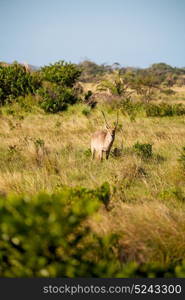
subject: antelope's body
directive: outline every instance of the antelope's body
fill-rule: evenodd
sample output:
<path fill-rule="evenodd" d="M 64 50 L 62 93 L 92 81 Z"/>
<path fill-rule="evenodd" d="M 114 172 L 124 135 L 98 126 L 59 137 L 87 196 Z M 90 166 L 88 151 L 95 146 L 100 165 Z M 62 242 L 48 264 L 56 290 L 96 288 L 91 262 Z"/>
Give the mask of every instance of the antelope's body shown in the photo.
<path fill-rule="evenodd" d="M 114 141 L 115 137 L 116 130 L 118 121 L 118 118 L 117 121 L 116 126 L 112 128 L 110 128 L 106 120 L 105 118 L 106 123 L 106 129 L 97 131 L 92 135 L 91 142 L 91 147 L 92 159 L 94 159 L 97 152 L 98 159 L 103 160 L 103 153 L 107 154 L 106 155 L 106 159 L 110 158 L 109 157 L 110 151 Z M 105 117 L 104 113 L 103 112 L 104 119 Z"/>

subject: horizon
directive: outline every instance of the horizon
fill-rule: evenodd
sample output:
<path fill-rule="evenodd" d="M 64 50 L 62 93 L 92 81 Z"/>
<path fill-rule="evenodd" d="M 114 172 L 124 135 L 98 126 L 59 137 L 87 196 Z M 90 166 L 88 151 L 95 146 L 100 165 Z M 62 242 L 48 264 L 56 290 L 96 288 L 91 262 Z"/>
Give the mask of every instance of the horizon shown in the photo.
<path fill-rule="evenodd" d="M 48 0 L 35 0 L 31 1 L 17 0 L 12 1 L 1 0 L 0 7 L 2 16 L 0 20 L 1 51 L 0 60 L 9 63 L 16 61 L 39 67 L 61 60 L 74 63 L 78 63 L 88 60 L 100 65 L 103 64 L 111 65 L 117 62 L 123 67 L 146 68 L 155 63 L 165 63 L 171 66 L 184 69 L 185 65 L 184 55 L 185 51 L 185 21 L 184 17 L 185 9 L 185 1 L 181 0 L 157 0 L 153 3 L 146 0 L 115 0 L 94 0 L 94 2 L 82 0 L 77 1 L 73 0 L 54 0 L 52 3 Z"/>
<path fill-rule="evenodd" d="M 154 62 L 153 64 L 143 67 L 139 67 L 131 65 L 126 65 L 124 66 L 120 64 L 117 62 L 114 63 L 109 65 L 110 64 L 105 64 L 105 65 L 110 66 L 110 67 L 116 63 L 118 63 L 121 69 L 122 68 L 128 68 L 141 69 L 145 69 L 149 68 L 154 64 L 163 64 L 163 63 L 172 67 L 173 68 L 184 69 L 185 67 L 185 66 L 182 66 L 178 67 L 168 64 L 164 62 Z M 27 64 L 32 67 L 34 68 L 38 68 L 38 69 L 43 67 L 47 65 L 34 65 L 28 62 L 20 62 L 15 60 L 15 61 L 10 62 L 0 61 L 0 63 L 13 64 L 13 63 L 24 64 L 22 65 Z M 99 63 L 99 64 L 94 61 L 93 61 L 89 59 L 84 59 L 83 61 L 76 63 L 77 62 L 67 61 L 64 62 L 71 63 L 77 64 L 77 65 L 86 61 L 88 61 L 92 63 L 94 63 L 100 66 L 104 64 L 105 63 Z M 59 60 L 58 61 L 51 63 L 46 64 L 48 65 L 53 64 L 59 61 Z"/>

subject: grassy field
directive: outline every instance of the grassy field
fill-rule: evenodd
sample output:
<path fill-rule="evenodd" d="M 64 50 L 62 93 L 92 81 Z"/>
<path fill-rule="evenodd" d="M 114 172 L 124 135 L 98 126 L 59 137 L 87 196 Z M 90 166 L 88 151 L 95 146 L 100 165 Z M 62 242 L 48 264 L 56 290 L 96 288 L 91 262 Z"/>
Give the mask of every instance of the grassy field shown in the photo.
<path fill-rule="evenodd" d="M 108 210 L 103 209 L 88 221 L 93 231 L 102 234 L 112 232 L 121 234 L 120 247 L 120 260 L 125 261 L 133 261 L 142 262 L 157 261 L 164 266 L 172 262 L 177 263 L 185 258 L 185 171 L 179 161 L 182 149 L 185 144 L 185 120 L 183 116 L 156 118 L 149 118 L 141 114 L 132 122 L 130 118 L 120 113 L 119 120 L 119 127 L 109 160 L 101 162 L 91 160 L 90 147 L 90 138 L 92 133 L 105 125 L 101 113 L 101 105 L 86 114 L 87 106 L 79 104 L 70 107 L 67 112 L 56 114 L 46 114 L 39 110 L 33 113 L 23 113 L 19 111 L 15 114 L 9 114 L 7 108 L 3 108 L 0 117 L 0 194 L 24 194 L 33 195 L 41 191 L 53 192 L 65 185 L 72 186 L 82 186 L 90 188 L 95 188 L 107 181 L 111 187 L 111 199 Z M 152 144 L 152 156 L 148 158 L 137 155 L 133 147 L 136 142 Z M 108 106 L 102 104 L 108 120 L 112 124 L 116 119 L 116 112 Z M 183 102 L 182 98 L 178 95 L 177 102 Z"/>

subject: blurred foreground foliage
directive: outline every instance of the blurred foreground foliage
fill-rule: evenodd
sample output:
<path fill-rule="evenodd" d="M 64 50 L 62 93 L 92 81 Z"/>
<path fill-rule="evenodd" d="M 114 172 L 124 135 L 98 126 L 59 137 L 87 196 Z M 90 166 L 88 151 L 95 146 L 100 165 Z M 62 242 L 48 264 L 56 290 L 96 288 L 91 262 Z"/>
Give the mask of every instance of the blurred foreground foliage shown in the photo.
<path fill-rule="evenodd" d="M 0 276 L 3 277 L 185 277 L 185 264 L 182 263 L 177 266 L 171 266 L 164 268 L 155 263 L 140 265 L 135 262 L 121 263 L 119 256 L 119 236 L 114 234 L 100 236 L 90 230 L 87 222 L 89 217 L 97 213 L 99 209 L 103 209 L 108 203 L 110 195 L 110 186 L 106 183 L 95 190 L 90 190 L 83 188 L 74 188 L 64 187 L 56 193 L 50 195 L 45 193 L 41 193 L 35 197 L 17 196 L 1 196 L 0 201 Z"/>
<path fill-rule="evenodd" d="M 182 104 L 181 103 L 177 104 L 170 104 L 162 102 L 158 104 L 150 103 L 150 104 L 146 106 L 146 113 L 147 117 L 157 117 L 174 116 L 178 116 L 185 115 L 185 106 Z"/>

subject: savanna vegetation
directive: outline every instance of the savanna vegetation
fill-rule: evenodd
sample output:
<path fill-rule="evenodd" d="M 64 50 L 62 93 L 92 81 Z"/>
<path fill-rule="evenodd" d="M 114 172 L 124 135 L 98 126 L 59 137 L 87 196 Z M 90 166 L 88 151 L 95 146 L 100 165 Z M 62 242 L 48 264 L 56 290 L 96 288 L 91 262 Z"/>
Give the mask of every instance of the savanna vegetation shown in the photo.
<path fill-rule="evenodd" d="M 10 64 L 0 63 L 0 253 L 0 276 L 13 277 L 185 277 L 185 69 L 172 67 L 163 63 L 155 64 L 146 69 L 123 68 L 117 63 L 111 66 L 98 65 L 88 60 L 77 65 L 60 61 L 35 71 L 17 63 Z M 119 111 L 119 122 L 115 140 L 108 160 L 103 161 L 91 160 L 90 145 L 91 134 L 105 125 L 101 110 L 103 110 L 110 125 L 115 123 L 117 111 Z"/>

